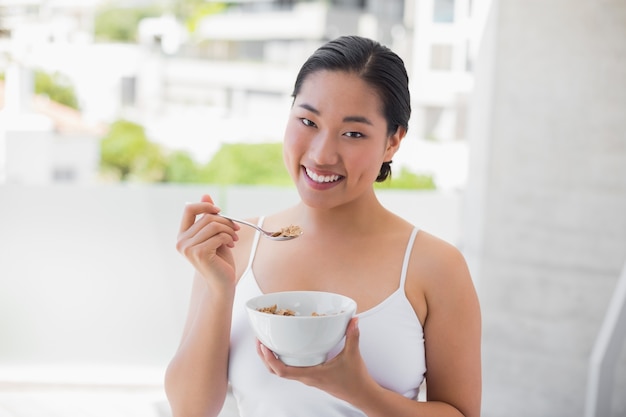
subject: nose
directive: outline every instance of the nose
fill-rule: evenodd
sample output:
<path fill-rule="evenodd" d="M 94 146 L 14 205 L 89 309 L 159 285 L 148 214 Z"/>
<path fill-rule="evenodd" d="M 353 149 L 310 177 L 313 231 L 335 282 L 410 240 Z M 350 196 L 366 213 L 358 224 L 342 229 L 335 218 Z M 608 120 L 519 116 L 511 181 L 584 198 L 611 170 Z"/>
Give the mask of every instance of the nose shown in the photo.
<path fill-rule="evenodd" d="M 312 161 L 319 165 L 332 165 L 337 163 L 339 159 L 338 144 L 336 137 L 330 132 L 326 130 L 320 130 L 310 143 L 309 151 L 309 155 Z"/>

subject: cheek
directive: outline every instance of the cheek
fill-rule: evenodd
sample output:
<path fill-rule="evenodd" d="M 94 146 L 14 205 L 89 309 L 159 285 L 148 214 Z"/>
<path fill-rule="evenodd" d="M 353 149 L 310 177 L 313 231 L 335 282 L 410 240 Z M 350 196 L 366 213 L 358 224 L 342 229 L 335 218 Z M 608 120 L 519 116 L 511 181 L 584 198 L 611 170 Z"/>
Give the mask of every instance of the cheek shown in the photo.
<path fill-rule="evenodd" d="M 344 160 L 345 164 L 350 164 L 351 168 L 350 170 L 354 172 L 359 172 L 359 178 L 374 182 L 380 173 L 380 169 L 384 160 L 382 153 L 378 150 L 372 150 L 352 155 L 349 160 Z"/>
<path fill-rule="evenodd" d="M 379 165 L 377 160 L 371 160 L 370 163 L 362 165 L 361 168 L 362 168 L 363 176 L 367 178 L 369 182 L 374 182 L 378 176 L 380 172 L 380 168 L 382 164 L 382 161 Z"/>
<path fill-rule="evenodd" d="M 299 161 L 299 151 L 297 131 L 291 123 L 288 123 L 286 127 L 283 142 L 283 159 L 286 166 L 290 172 L 295 161 Z"/>

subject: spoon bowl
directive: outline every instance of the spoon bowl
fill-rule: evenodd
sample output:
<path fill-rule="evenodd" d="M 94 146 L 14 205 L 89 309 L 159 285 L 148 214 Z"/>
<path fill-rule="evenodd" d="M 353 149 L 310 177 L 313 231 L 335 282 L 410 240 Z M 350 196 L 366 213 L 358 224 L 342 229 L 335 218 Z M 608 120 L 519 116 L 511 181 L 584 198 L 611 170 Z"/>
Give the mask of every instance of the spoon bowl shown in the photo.
<path fill-rule="evenodd" d="M 224 218 L 253 228 L 260 232 L 262 236 L 268 239 L 277 241 L 290 240 L 299 237 L 302 233 L 301 229 L 297 226 L 291 226 L 283 228 L 279 231 L 274 232 L 265 230 L 258 226 L 252 223 L 240 219 L 234 218 L 220 213 L 217 215 Z"/>

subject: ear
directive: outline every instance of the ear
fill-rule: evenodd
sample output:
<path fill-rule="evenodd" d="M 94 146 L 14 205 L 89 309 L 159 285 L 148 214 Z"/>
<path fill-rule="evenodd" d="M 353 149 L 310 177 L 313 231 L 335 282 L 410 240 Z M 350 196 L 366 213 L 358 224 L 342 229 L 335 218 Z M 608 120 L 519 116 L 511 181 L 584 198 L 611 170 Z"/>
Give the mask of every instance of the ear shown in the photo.
<path fill-rule="evenodd" d="M 400 143 L 405 136 L 407 132 L 405 128 L 399 125 L 395 132 L 391 135 L 389 137 L 387 141 L 384 158 L 384 161 L 387 162 L 391 161 L 393 157 L 399 148 Z"/>

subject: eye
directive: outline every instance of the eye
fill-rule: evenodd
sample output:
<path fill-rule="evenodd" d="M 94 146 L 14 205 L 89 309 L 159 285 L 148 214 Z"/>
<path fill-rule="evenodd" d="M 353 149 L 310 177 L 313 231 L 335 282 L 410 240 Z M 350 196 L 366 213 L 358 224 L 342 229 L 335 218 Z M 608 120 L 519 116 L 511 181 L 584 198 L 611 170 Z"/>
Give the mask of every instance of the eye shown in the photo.
<path fill-rule="evenodd" d="M 364 136 L 362 133 L 354 131 L 352 131 L 344 133 L 345 136 L 352 138 L 363 138 Z"/>
<path fill-rule="evenodd" d="M 306 118 L 300 118 L 301 122 L 306 126 L 312 127 L 316 127 L 315 123 L 312 121 Z"/>

